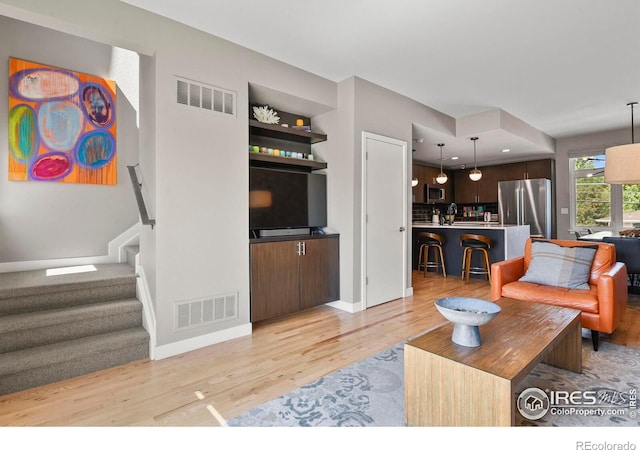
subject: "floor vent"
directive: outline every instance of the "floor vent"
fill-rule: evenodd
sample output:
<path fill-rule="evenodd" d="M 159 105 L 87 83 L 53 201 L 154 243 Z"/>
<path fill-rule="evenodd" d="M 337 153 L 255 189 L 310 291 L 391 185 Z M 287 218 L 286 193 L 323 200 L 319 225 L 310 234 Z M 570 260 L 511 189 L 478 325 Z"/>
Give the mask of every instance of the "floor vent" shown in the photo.
<path fill-rule="evenodd" d="M 178 104 L 194 107 L 216 113 L 233 116 L 235 117 L 236 106 L 236 93 L 233 91 L 181 78 L 176 78 L 176 99 Z"/>
<path fill-rule="evenodd" d="M 175 314 L 177 330 L 182 330 L 238 318 L 238 293 L 225 293 L 209 298 L 205 298 L 180 302 L 175 304 L 176 309 Z"/>

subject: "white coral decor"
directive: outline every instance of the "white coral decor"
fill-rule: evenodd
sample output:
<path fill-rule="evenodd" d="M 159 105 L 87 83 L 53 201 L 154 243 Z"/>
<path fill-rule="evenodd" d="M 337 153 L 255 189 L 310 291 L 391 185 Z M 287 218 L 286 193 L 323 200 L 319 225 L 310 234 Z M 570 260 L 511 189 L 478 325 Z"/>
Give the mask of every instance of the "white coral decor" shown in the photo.
<path fill-rule="evenodd" d="M 271 124 L 278 124 L 280 119 L 276 112 L 265 105 L 261 107 L 253 107 L 254 116 L 259 122 Z"/>

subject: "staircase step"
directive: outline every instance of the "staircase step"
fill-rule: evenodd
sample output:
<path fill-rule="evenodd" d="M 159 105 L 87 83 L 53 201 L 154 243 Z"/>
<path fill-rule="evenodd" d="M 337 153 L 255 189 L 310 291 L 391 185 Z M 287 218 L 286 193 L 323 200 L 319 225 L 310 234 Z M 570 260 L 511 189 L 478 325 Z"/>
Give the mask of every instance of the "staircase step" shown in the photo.
<path fill-rule="evenodd" d="M 124 364 L 134 361 L 148 358 L 148 350 L 149 334 L 142 328 L 133 328 L 33 348 L 0 354 L 0 395 L 18 391 Z"/>
<path fill-rule="evenodd" d="M 51 276 L 47 276 L 46 270 L 5 273 L 0 273 L 0 315 L 17 314 L 45 309 L 66 307 L 134 297 L 136 296 L 136 277 L 134 268 L 125 263 L 94 265 L 97 270 L 90 272 Z"/>
<path fill-rule="evenodd" d="M 139 252 L 139 245 L 128 245 L 124 247 L 124 248 L 126 255 L 127 262 L 130 266 L 135 267 L 135 259 L 137 255 Z"/>
<path fill-rule="evenodd" d="M 0 352 L 10 352 L 42 345 L 46 345 L 71 339 L 76 339 L 96 334 L 101 334 L 128 328 L 138 327 L 142 326 L 142 305 L 140 301 L 134 298 L 65 308 L 45 310 L 37 312 L 0 316 Z"/>

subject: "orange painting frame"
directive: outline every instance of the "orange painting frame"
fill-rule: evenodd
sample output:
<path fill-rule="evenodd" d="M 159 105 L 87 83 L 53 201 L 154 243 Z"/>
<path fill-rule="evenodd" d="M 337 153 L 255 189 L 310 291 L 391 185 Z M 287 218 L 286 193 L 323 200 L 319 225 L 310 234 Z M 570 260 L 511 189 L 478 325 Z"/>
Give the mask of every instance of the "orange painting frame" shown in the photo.
<path fill-rule="evenodd" d="M 99 77 L 9 57 L 9 159 L 8 176 L 10 181 L 34 181 L 113 185 L 117 184 L 117 161 L 116 142 L 117 132 L 116 109 L 116 82 Z"/>

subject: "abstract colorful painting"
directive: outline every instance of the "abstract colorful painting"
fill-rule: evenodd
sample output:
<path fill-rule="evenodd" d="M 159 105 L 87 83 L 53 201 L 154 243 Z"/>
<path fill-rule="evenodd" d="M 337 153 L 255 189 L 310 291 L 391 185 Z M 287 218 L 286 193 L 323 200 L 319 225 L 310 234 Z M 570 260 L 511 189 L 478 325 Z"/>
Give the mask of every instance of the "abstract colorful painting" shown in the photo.
<path fill-rule="evenodd" d="M 113 185 L 117 183 L 116 138 L 116 95 L 115 82 L 94 76 L 9 57 L 9 180 L 24 181 L 53 181 L 57 182 Z"/>

